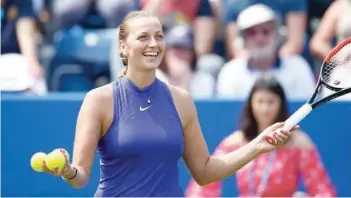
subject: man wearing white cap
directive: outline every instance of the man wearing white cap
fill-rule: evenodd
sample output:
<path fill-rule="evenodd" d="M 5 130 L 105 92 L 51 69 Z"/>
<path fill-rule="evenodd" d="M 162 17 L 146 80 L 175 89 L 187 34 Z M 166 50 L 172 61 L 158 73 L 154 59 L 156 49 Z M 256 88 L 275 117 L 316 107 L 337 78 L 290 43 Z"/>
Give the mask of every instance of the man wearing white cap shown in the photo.
<path fill-rule="evenodd" d="M 281 26 L 283 31 L 281 32 L 284 37 L 284 41 L 279 51 L 280 55 L 298 54 L 305 53 L 305 44 L 307 23 L 308 7 L 308 0 L 223 0 L 224 6 L 224 22 L 226 29 L 226 34 L 227 46 L 228 54 L 231 58 L 244 55 L 236 46 L 236 36 L 238 15 L 245 9 L 252 5 L 257 4 L 263 4 L 273 9 L 282 23 Z M 308 54 L 304 54 L 304 56 L 308 57 Z"/>
<path fill-rule="evenodd" d="M 304 99 L 310 96 L 313 92 L 315 83 L 313 74 L 307 62 L 299 55 L 290 55 L 281 57 L 278 54 L 280 39 L 278 31 L 279 22 L 273 10 L 262 4 L 255 4 L 245 9 L 239 14 L 237 22 L 239 33 L 241 35 L 243 47 L 247 50 L 247 57 L 236 58 L 225 64 L 221 70 L 218 77 L 217 92 L 219 98 L 245 99 L 247 96 L 256 78 L 262 75 L 271 75 L 278 79 L 284 88 L 289 99 Z"/>

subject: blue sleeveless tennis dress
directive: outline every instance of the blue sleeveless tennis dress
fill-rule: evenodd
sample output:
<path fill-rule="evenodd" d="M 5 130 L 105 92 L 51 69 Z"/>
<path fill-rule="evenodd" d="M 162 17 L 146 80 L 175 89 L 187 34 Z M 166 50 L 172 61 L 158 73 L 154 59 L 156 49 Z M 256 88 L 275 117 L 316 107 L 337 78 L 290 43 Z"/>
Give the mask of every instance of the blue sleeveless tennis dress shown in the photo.
<path fill-rule="evenodd" d="M 114 115 L 112 123 L 105 135 L 101 139 L 98 144 L 98 153 L 100 157 L 100 181 L 95 194 L 96 197 L 126 197 L 130 196 L 137 197 L 183 197 L 184 195 L 179 183 L 178 162 L 183 153 L 183 130 L 182 125 L 169 90 L 166 84 L 156 78 L 154 82 L 146 88 L 140 89 L 126 76 L 112 83 L 114 100 Z"/>

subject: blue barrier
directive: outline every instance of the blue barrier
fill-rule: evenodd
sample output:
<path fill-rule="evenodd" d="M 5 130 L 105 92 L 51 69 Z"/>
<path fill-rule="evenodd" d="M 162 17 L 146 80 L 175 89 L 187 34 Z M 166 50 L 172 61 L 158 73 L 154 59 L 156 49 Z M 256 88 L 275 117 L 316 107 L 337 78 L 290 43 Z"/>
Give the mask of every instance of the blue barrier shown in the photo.
<path fill-rule="evenodd" d="M 96 157 L 90 181 L 86 188 L 79 190 L 74 189 L 60 179 L 44 174 L 37 173 L 32 170 L 29 163 L 32 154 L 39 151 L 47 152 L 60 147 L 72 152 L 72 143 L 74 138 L 75 122 L 82 101 L 83 95 L 54 95 L 43 99 L 32 97 L 25 98 L 14 96 L 3 96 L 1 103 L 1 112 L 2 136 L 1 147 L 2 151 L 1 172 L 1 182 L 2 196 L 24 196 L 28 197 L 47 196 L 54 196 L 58 197 L 65 196 L 92 196 L 96 189 L 99 179 L 98 157 Z M 351 196 L 351 143 L 351 121 L 351 103 L 334 102 L 323 106 L 316 110 L 301 123 L 302 129 L 308 133 L 313 141 L 317 145 L 324 163 L 337 190 L 338 196 Z M 196 101 L 200 122 L 209 148 L 211 153 L 222 139 L 231 132 L 236 129 L 238 116 L 241 110 L 242 103 L 233 101 Z M 234 176 L 225 180 L 223 196 L 237 196 Z M 182 162 L 180 162 L 180 181 L 183 188 L 187 185 L 190 178 L 189 174 Z M 303 103 L 295 102 L 290 104 L 292 112 Z"/>

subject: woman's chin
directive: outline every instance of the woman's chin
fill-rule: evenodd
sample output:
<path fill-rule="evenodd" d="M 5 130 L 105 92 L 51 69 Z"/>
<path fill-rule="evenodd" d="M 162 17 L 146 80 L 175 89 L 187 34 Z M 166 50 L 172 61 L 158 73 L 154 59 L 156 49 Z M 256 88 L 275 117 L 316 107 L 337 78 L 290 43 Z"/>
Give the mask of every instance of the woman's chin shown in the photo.
<path fill-rule="evenodd" d="M 155 62 L 144 62 L 144 67 L 149 70 L 152 70 L 158 68 L 160 64 L 158 61 L 153 61 Z"/>

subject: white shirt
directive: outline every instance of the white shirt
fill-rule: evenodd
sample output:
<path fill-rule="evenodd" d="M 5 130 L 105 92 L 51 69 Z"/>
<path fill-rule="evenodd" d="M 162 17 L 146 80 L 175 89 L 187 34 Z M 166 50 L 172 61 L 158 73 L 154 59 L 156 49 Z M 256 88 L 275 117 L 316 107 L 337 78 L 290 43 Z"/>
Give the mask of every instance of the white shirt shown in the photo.
<path fill-rule="evenodd" d="M 20 92 L 25 91 L 39 95 L 46 95 L 48 91 L 47 88 L 46 82 L 44 78 L 35 78 L 31 75 L 27 58 L 20 54 L 14 53 L 4 54 L 0 55 L 0 91 L 11 92 Z"/>
<path fill-rule="evenodd" d="M 276 78 L 281 84 L 288 99 L 308 99 L 314 91 L 315 85 L 314 76 L 311 69 L 306 61 L 300 56 L 294 56 L 282 57 L 280 67 L 268 69 L 269 70 L 259 70 L 255 69 L 253 70 L 248 68 L 248 60 L 243 58 L 234 59 L 224 65 L 220 71 L 217 84 L 217 94 L 218 98 L 227 99 L 246 99 L 256 79 L 262 75 L 267 74 Z"/>
<path fill-rule="evenodd" d="M 188 92 L 195 98 L 198 99 L 206 99 L 211 98 L 214 96 L 215 84 L 215 80 L 213 76 L 207 73 L 198 71 L 196 71 L 192 73 L 190 85 Z M 156 77 L 162 81 L 169 84 L 167 76 L 159 69 L 157 69 L 156 72 Z"/>

